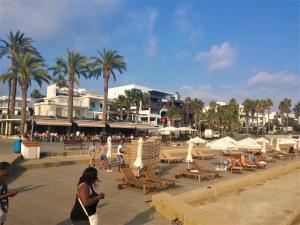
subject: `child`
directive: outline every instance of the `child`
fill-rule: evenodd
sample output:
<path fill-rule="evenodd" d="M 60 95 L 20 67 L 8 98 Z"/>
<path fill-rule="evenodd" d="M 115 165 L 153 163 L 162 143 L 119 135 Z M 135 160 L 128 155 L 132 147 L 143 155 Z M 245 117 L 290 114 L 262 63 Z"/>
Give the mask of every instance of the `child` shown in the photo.
<path fill-rule="evenodd" d="M 4 181 L 3 178 L 8 174 L 9 168 L 9 163 L 7 162 L 1 162 L 0 165 L 0 225 L 2 225 L 5 223 L 7 214 L 8 212 L 8 205 L 9 207 L 8 198 L 10 197 L 14 197 L 17 193 L 18 192 L 12 191 L 8 191 L 8 189 L 7 185 Z"/>
<path fill-rule="evenodd" d="M 100 165 L 99 169 L 104 168 L 105 163 L 106 165 L 107 158 L 106 153 L 107 155 L 107 147 L 104 142 L 105 141 L 102 141 L 100 147 Z"/>

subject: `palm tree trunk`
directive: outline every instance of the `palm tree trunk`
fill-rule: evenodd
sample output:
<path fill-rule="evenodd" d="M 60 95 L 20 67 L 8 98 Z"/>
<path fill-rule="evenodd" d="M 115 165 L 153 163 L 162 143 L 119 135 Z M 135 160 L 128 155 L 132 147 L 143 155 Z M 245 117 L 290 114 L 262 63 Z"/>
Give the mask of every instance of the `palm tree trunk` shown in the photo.
<path fill-rule="evenodd" d="M 270 131 L 270 118 L 269 120 L 270 109 L 268 109 L 268 131 Z"/>
<path fill-rule="evenodd" d="M 259 115 L 257 111 L 256 115 L 257 125 L 257 135 L 258 135 L 259 121 Z"/>
<path fill-rule="evenodd" d="M 10 107 L 11 93 L 11 81 L 9 81 L 8 84 L 9 94 L 8 98 L 7 111 L 7 115 L 10 115 Z"/>
<path fill-rule="evenodd" d="M 10 102 L 9 109 L 10 115 L 14 115 L 15 111 L 15 101 L 16 95 L 17 79 L 15 78 L 13 78 L 11 82 L 11 89 Z"/>
<path fill-rule="evenodd" d="M 26 85 L 22 85 L 22 99 L 21 112 L 21 116 L 20 133 L 22 138 L 23 138 L 26 131 L 24 130 L 26 121 L 26 115 L 27 99 L 27 89 Z"/>
<path fill-rule="evenodd" d="M 109 73 L 108 71 L 104 71 L 104 105 L 103 116 L 102 118 L 103 124 L 106 124 L 108 103 L 108 85 L 109 77 Z"/>
<path fill-rule="evenodd" d="M 129 123 L 130 119 L 130 105 L 128 105 L 127 110 L 127 118 L 126 118 Z"/>
<path fill-rule="evenodd" d="M 120 111 L 120 118 L 122 122 L 123 120 L 123 108 L 121 108 Z"/>
<path fill-rule="evenodd" d="M 246 134 L 248 134 L 249 126 L 249 116 L 247 112 L 246 114 Z"/>
<path fill-rule="evenodd" d="M 73 114 L 73 101 L 74 85 L 74 81 L 71 77 L 69 80 L 69 89 L 68 104 L 68 116 L 67 114 L 68 118 L 67 116 L 69 122 L 72 122 Z"/>

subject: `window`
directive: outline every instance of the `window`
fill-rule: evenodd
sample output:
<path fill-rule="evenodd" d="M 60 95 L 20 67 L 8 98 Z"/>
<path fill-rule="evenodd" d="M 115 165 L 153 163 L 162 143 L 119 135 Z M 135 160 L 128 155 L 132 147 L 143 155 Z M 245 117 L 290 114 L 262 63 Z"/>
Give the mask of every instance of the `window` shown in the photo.
<path fill-rule="evenodd" d="M 58 117 L 62 117 L 62 108 L 56 108 L 56 116 Z"/>

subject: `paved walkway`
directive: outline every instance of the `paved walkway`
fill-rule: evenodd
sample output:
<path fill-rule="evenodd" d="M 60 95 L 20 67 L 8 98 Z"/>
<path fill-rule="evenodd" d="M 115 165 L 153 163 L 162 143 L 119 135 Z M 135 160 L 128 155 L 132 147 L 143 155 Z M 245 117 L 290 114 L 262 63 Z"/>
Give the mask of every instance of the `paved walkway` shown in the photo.
<path fill-rule="evenodd" d="M 10 202 L 10 210 L 7 225 L 35 225 L 39 224 L 48 225 L 55 225 L 53 224 L 65 225 L 70 224 L 68 217 L 74 202 L 76 185 L 81 174 L 85 167 L 84 165 L 74 165 L 69 166 L 20 171 L 10 178 L 9 189 L 19 190 L 19 194 Z M 145 202 L 151 200 L 151 194 L 144 195 L 141 189 L 129 188 L 122 190 L 117 190 L 117 183 L 116 179 L 121 177 L 117 172 L 108 173 L 101 169 L 100 174 L 101 181 L 98 189 L 106 194 L 106 198 L 101 203 L 99 208 L 101 221 L 101 224 L 120 225 L 122 224 L 131 225 L 143 224 L 148 225 L 165 225 L 169 223 L 151 209 L 150 203 Z"/>

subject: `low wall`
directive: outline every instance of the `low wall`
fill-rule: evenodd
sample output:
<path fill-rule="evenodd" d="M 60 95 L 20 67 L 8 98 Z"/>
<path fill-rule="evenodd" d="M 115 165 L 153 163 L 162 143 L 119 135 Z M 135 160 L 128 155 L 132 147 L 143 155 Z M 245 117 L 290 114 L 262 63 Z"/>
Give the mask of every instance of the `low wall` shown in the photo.
<path fill-rule="evenodd" d="M 174 196 L 172 196 L 167 193 L 163 193 L 157 194 L 152 196 L 152 200 L 153 206 L 157 212 L 163 216 L 166 219 L 170 221 L 177 218 L 181 221 L 186 225 L 194 225 L 196 224 L 201 225 L 200 219 L 197 215 L 197 212 L 193 206 L 203 201 L 215 198 L 225 193 L 233 192 L 241 189 L 247 186 L 251 185 L 270 179 L 283 175 L 295 169 L 300 168 L 300 159 L 292 161 L 288 161 L 288 163 L 279 165 L 275 167 L 269 169 L 258 171 L 258 172 L 225 181 L 217 182 L 216 184 L 212 185 L 210 189 L 203 187 L 190 191 Z"/>

